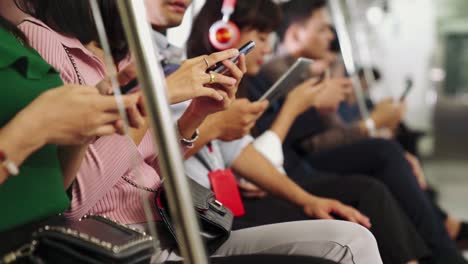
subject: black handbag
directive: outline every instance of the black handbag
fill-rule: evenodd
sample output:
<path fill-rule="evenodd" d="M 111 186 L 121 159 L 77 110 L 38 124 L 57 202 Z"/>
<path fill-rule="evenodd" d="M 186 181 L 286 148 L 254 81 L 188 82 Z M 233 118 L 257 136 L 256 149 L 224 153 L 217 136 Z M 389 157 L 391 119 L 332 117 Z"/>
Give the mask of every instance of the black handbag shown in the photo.
<path fill-rule="evenodd" d="M 233 219 L 233 215 L 231 211 L 216 200 L 213 192 L 197 183 L 188 177 L 188 181 L 190 186 L 192 199 L 194 203 L 195 210 L 199 220 L 201 231 L 201 235 L 206 245 L 207 249 L 210 254 L 214 253 L 229 237 L 232 229 Z M 161 187 L 156 196 L 156 206 L 166 227 L 173 239 L 177 242 L 177 238 L 174 224 L 168 211 L 168 204 L 164 189 Z"/>
<path fill-rule="evenodd" d="M 38 257 L 46 263 L 91 263 L 95 264 L 106 263 L 123 263 L 128 264 L 149 263 L 154 252 L 153 242 L 153 238 L 140 231 L 133 229 L 104 217 L 96 215 L 88 215 L 78 221 L 68 221 L 64 220 L 63 223 L 43 226 L 33 233 L 34 256 Z"/>

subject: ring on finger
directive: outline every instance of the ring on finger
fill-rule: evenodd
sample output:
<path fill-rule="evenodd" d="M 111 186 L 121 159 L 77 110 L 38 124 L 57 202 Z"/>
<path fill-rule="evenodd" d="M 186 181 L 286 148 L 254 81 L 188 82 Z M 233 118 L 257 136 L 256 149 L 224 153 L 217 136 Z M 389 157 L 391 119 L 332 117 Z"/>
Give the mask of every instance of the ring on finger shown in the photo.
<path fill-rule="evenodd" d="M 209 83 L 210 84 L 216 83 L 215 82 L 216 77 L 214 73 L 210 72 L 209 74 L 210 78 Z"/>
<path fill-rule="evenodd" d="M 206 65 L 207 69 L 211 66 L 210 65 L 207 59 L 207 57 L 203 57 L 203 59 Z"/>

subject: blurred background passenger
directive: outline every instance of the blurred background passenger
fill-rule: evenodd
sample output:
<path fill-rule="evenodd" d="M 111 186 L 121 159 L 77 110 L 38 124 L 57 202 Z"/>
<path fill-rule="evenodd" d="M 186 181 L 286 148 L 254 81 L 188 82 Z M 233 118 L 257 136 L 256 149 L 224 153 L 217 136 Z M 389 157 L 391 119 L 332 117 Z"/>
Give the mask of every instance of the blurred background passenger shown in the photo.
<path fill-rule="evenodd" d="M 406 159 L 401 147 L 390 141 L 379 139 L 370 139 L 342 145 L 321 152 L 315 147 L 327 142 L 325 140 L 317 141 L 316 134 L 326 133 L 321 122 L 321 115 L 318 111 L 310 110 L 298 118 L 285 141 L 285 169 L 291 175 L 299 177 L 304 175 L 303 171 L 310 171 L 310 166 L 316 169 L 339 173 L 362 173 L 375 177 L 385 183 L 434 252 L 434 260 L 443 263 L 449 259 L 455 263 L 465 263 L 455 243 L 451 240 L 437 211 L 436 207 L 421 190 L 410 163 Z M 327 1 L 317 0 L 304 2 L 293 0 L 283 4 L 284 17 L 283 22 L 278 31 L 281 42 L 279 52 L 282 56 L 269 62 L 260 73 L 264 87 L 257 85 L 250 90 L 250 98 L 254 100 L 260 97 L 273 82 L 294 62 L 294 58 L 301 57 L 316 59 L 325 59 L 334 36 L 330 29 L 325 8 Z M 273 105 L 257 123 L 258 132 L 266 131 L 272 124 L 272 120 L 277 114 L 277 108 Z M 336 131 L 341 139 L 342 131 Z M 352 139 L 352 137 L 347 137 L 343 139 Z M 335 144 L 333 140 L 328 142 Z"/>
<path fill-rule="evenodd" d="M 338 200 L 354 207 L 361 211 L 369 218 L 372 225 L 370 229 L 376 236 L 384 263 L 405 263 L 412 260 L 417 260 L 429 254 L 424 244 L 384 186 L 374 180 L 361 176 L 354 175 L 344 179 L 331 174 L 319 175 L 317 171 L 314 177 L 303 177 L 299 183 L 307 191 L 312 194 Z M 311 78 L 292 91 L 288 96 L 278 116 L 270 129 L 258 138 L 253 144 L 258 151 L 264 155 L 284 173 L 282 166 L 283 153 L 281 145 L 296 117 L 312 107 L 324 112 L 336 110 L 338 105 L 350 89 L 331 87 L 324 83 L 315 86 L 319 78 Z M 280 19 L 271 19 L 280 17 L 279 11 L 273 12 L 273 3 L 269 1 L 247 1 L 239 0 L 236 5 L 236 10 L 231 17 L 231 21 L 239 26 L 241 34 L 238 48 L 250 40 L 256 41 L 256 48 L 246 56 L 247 68 L 247 76 L 254 77 L 259 72 L 265 58 L 272 51 L 269 40 L 270 34 Z M 246 143 L 253 141 L 249 137 L 236 141 L 228 142 L 215 139 L 194 156 L 185 162 L 188 175 L 207 187 L 211 187 L 211 175 L 215 169 L 224 170 L 231 167 L 241 177 L 248 177 L 249 170 L 238 171 L 239 163 L 254 159 L 248 156 Z M 247 195 L 255 199 L 242 199 L 246 209 L 246 215 L 236 218 L 234 224 L 235 228 L 240 228 L 280 222 L 308 219 L 306 215 L 298 208 L 275 197 L 266 197 L 263 190 L 244 180 L 238 185 L 248 191 Z M 221 18 L 220 10 L 222 1 L 213 1 L 205 3 L 195 20 L 188 42 L 188 57 L 215 51 L 206 34 L 212 24 Z M 306 214 L 310 217 L 326 219 L 336 214 L 345 219 L 353 219 L 336 212 L 327 214 Z M 246 94 L 249 86 L 255 85 L 243 79 L 239 93 Z M 229 112 L 239 111 L 231 107 L 226 111 L 216 114 L 228 116 Z M 219 124 L 211 123 L 211 131 L 223 125 L 221 120 Z M 382 212 L 381 203 L 386 203 L 386 214 Z M 262 173 L 273 176 L 270 172 L 264 169 Z M 260 161 L 255 161 L 257 167 Z M 407 235 L 392 235 L 403 233 Z M 251 170 L 255 166 L 248 166 Z M 323 207 L 322 212 L 328 210 Z"/>

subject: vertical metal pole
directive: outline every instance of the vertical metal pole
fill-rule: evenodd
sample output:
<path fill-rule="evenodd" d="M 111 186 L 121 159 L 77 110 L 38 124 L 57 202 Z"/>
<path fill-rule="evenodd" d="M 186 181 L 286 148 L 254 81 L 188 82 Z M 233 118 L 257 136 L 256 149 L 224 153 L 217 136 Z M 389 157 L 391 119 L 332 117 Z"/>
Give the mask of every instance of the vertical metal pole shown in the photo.
<path fill-rule="evenodd" d="M 351 40 L 345 21 L 344 14 L 341 7 L 340 0 L 329 0 L 328 3 L 329 9 L 332 16 L 332 19 L 336 29 L 341 50 L 345 66 L 347 72 L 350 76 L 362 119 L 366 119 L 369 117 L 369 113 L 367 107 L 365 103 L 365 99 L 360 81 L 356 69 L 355 60 L 353 55 L 352 44 Z"/>
<path fill-rule="evenodd" d="M 183 163 L 175 128 L 167 100 L 165 78 L 156 56 L 156 49 L 150 34 L 150 29 L 143 0 L 117 0 L 118 6 L 132 55 L 135 60 L 137 67 L 139 83 L 144 93 L 146 101 L 146 108 L 150 116 L 151 123 L 154 133 L 154 137 L 158 145 L 160 166 L 165 179 L 165 183 L 172 216 L 175 222 L 182 255 L 185 263 L 199 264 L 208 263 L 205 249 L 200 234 L 200 229 L 194 209 L 189 187 L 183 168 Z"/>
<path fill-rule="evenodd" d="M 354 39 L 354 46 L 358 52 L 360 62 L 363 68 L 364 74 L 364 78 L 366 81 L 369 88 L 373 87 L 376 83 L 376 79 L 372 70 L 371 55 L 371 51 L 369 45 L 369 41 L 366 34 L 365 30 L 365 26 L 360 20 L 360 16 L 359 11 L 356 0 L 346 0 L 347 7 L 350 13 L 350 19 L 352 27 L 355 32 Z M 370 67 L 366 67 L 364 63 L 369 62 Z"/>

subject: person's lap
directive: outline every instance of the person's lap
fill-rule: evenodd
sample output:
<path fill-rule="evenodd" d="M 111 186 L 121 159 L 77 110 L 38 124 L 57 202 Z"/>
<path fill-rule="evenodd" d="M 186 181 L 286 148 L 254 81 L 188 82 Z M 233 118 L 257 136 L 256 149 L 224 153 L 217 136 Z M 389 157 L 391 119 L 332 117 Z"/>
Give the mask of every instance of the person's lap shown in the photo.
<path fill-rule="evenodd" d="M 410 260 L 417 259 L 429 254 L 429 250 L 406 216 L 401 210 L 385 186 L 376 180 L 363 176 L 353 176 L 343 177 L 327 173 L 322 173 L 318 176 L 304 178 L 300 184 L 305 190 L 315 195 L 335 199 L 356 208 L 369 217 L 373 225 L 371 230 L 378 242 L 381 255 L 385 263 L 403 263 Z M 267 197 L 263 199 L 244 199 L 246 210 L 246 215 L 235 219 L 234 224 L 235 229 L 282 222 L 304 220 L 309 219 L 300 208 L 273 197 Z"/>

